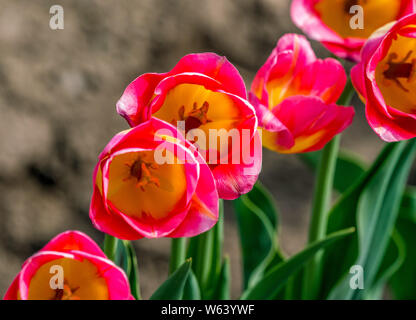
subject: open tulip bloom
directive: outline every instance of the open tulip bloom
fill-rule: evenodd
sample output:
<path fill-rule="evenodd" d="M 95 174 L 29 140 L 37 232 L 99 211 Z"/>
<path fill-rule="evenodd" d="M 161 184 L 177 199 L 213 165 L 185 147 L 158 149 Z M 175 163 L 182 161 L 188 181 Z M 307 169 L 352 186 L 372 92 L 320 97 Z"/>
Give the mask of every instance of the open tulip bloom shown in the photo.
<path fill-rule="evenodd" d="M 416 81 L 416 13 L 403 18 L 396 23 L 389 24 L 375 32 L 363 48 L 361 62 L 353 68 L 351 74 L 353 83 L 366 105 L 366 116 L 371 127 L 383 140 L 391 142 L 409 139 L 416 137 L 416 103 L 415 99 Z"/>
<path fill-rule="evenodd" d="M 292 19 L 297 26 L 311 38 L 321 42 L 326 48 L 339 57 L 356 61 L 359 61 L 361 48 L 372 33 L 379 28 L 388 23 L 399 19 L 404 16 L 409 14 L 415 10 L 415 0 L 293 0 L 291 10 Z M 364 25 L 355 27 L 353 14 L 360 14 L 363 24 Z M 363 9 L 357 9 L 357 6 Z"/>
<path fill-rule="evenodd" d="M 264 129 L 262 133 L 264 146 L 272 150 L 283 153 L 295 153 L 315 151 L 320 149 L 335 136 L 351 124 L 354 114 L 354 109 L 350 107 L 339 106 L 335 104 L 343 91 L 346 81 L 346 74 L 341 64 L 334 59 L 317 59 L 309 43 L 305 37 L 294 34 L 288 34 L 280 39 L 276 47 L 256 75 L 251 88 L 250 99 L 255 108 L 260 127 Z"/>
<path fill-rule="evenodd" d="M 75 231 L 67 231 L 55 237 L 37 253 L 24 262 L 22 268 L 5 295 L 4 300 L 129 300 L 133 298 L 131 294 L 128 280 L 124 271 L 108 259 L 96 243 L 83 233 Z"/>
<path fill-rule="evenodd" d="M 212 173 L 205 161 L 193 146 L 186 141 L 174 127 L 158 119 L 152 119 L 129 130 L 120 133 L 111 140 L 101 154 L 93 176 L 94 190 L 91 204 L 90 215 L 93 224 L 100 230 L 119 238 L 132 240 L 144 237 L 152 238 L 165 237 L 192 237 L 210 229 L 218 221 L 218 195 Z"/>
<path fill-rule="evenodd" d="M 320 41 L 337 56 L 357 62 L 348 78 L 343 62 L 332 58 L 318 59 L 305 35 L 287 34 L 281 37 L 263 65 L 259 61 L 249 93 L 237 68 L 226 58 L 213 53 L 198 53 L 186 55 L 167 73 L 144 73 L 129 84 L 116 105 L 116 110 L 131 127 L 114 135 L 99 155 L 93 174 L 89 215 L 93 226 L 105 234 L 103 251 L 84 233 L 69 230 L 54 238 L 42 249 L 26 260 L 4 296 L 5 300 L 132 300 L 141 298 L 138 277 L 138 262 L 148 257 L 137 257 L 132 242 L 140 239 L 171 238 L 169 275 L 149 299 L 230 299 L 230 261 L 223 252 L 224 232 L 224 200 L 231 200 L 236 217 L 241 253 L 243 299 L 381 299 L 386 285 L 395 298 L 416 299 L 416 286 L 410 275 L 415 273 L 416 209 L 416 189 L 406 184 L 416 155 L 416 18 L 414 0 L 293 0 L 291 9 L 294 22 L 311 38 Z M 279 236 L 278 213 L 272 194 L 258 181 L 262 160 L 262 146 L 279 154 L 297 154 L 316 174 L 307 246 L 292 257 L 286 257 L 277 240 Z M 372 165 L 366 164 L 356 156 L 339 152 L 341 135 L 353 121 L 356 110 L 350 105 L 355 89 L 364 103 L 368 123 L 386 145 Z M 350 7 L 361 6 L 365 14 L 365 29 L 350 28 Z"/>

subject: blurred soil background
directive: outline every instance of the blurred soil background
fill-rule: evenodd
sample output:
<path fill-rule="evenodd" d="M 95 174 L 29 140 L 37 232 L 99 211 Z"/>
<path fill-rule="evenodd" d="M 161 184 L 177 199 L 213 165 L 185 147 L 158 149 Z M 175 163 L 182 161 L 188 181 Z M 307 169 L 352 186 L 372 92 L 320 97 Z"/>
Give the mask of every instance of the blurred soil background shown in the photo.
<path fill-rule="evenodd" d="M 98 154 L 114 134 L 127 128 L 127 123 L 115 113 L 115 104 L 129 82 L 142 73 L 168 71 L 185 53 L 211 51 L 226 56 L 238 68 L 249 86 L 256 71 L 264 62 L 281 35 L 288 32 L 298 32 L 289 18 L 289 0 L 117 0 L 70 0 L 64 1 L 0 0 L 0 296 L 4 294 L 25 259 L 39 249 L 55 235 L 69 229 L 81 230 L 102 244 L 103 235 L 93 228 L 88 217 L 89 203 L 92 191 L 92 173 Z M 279 155 L 265 150 L 261 180 L 275 196 L 280 212 L 280 241 L 286 254 L 294 254 L 305 244 L 313 186 L 313 173 L 295 156 Z M 148 298 L 167 276 L 170 240 L 145 240 L 134 242 L 139 259 L 141 286 L 144 298 Z M 346 132 L 343 139 L 343 146 L 360 154 L 362 158 L 371 161 L 383 145 L 366 123 L 362 105 L 357 102 L 357 113 L 354 123 Z M 241 287 L 238 236 L 231 206 L 227 202 L 225 252 L 231 255 L 233 280 L 232 285 L 233 297 L 237 297 Z M 64 7 L 65 29 L 53 31 L 49 27 L 49 9 L 54 3 Z M 315 43 L 319 56 L 325 56 L 329 54 Z"/>

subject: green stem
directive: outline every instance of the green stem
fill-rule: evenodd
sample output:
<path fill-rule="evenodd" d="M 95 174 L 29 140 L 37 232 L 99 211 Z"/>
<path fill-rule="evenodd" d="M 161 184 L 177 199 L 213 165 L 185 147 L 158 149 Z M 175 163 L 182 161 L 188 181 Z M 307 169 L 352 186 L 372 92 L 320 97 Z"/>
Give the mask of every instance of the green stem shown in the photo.
<path fill-rule="evenodd" d="M 199 282 L 201 289 L 202 296 L 204 294 L 207 283 L 212 262 L 212 258 L 213 234 L 212 230 L 210 230 L 198 236 L 198 256 L 196 260 L 195 271 L 195 275 Z"/>
<path fill-rule="evenodd" d="M 318 167 L 316 178 L 315 190 L 313 204 L 312 214 L 309 231 L 308 243 L 310 244 L 323 239 L 326 235 L 328 216 L 331 202 L 334 178 L 341 137 L 340 135 L 337 135 L 324 147 Z M 305 270 L 302 297 L 305 299 L 315 299 L 318 295 L 322 277 L 321 262 L 322 254 L 317 254 L 307 265 Z M 354 93 L 354 88 L 349 80 L 343 93 L 338 102 L 339 105 L 347 105 L 350 103 Z"/>
<path fill-rule="evenodd" d="M 335 137 L 324 147 L 318 167 L 317 177 L 313 204 L 312 217 L 310 225 L 308 243 L 312 243 L 319 240 L 323 239 L 326 233 L 327 221 L 327 213 L 328 213 L 331 201 L 333 184 L 338 153 L 340 142 L 340 135 Z"/>
<path fill-rule="evenodd" d="M 169 272 L 171 274 L 175 271 L 185 262 L 186 254 L 186 238 L 172 238 L 171 243 L 171 254 Z"/>
<path fill-rule="evenodd" d="M 139 275 L 139 271 L 136 253 L 134 248 L 131 242 L 126 240 L 122 240 L 123 244 L 125 247 L 126 253 L 126 257 L 127 261 L 126 261 L 125 265 L 129 265 L 128 269 L 126 272 L 128 276 L 132 295 L 133 295 L 136 300 L 141 300 L 140 286 Z"/>
<path fill-rule="evenodd" d="M 117 247 L 118 243 L 118 239 L 114 237 L 107 234 L 105 234 L 104 245 L 104 252 L 108 258 L 109 259 L 115 262 Z"/>
<path fill-rule="evenodd" d="M 296 279 L 295 276 L 291 276 L 288 280 L 285 289 L 284 296 L 284 300 L 293 300 L 294 296 L 295 282 Z"/>

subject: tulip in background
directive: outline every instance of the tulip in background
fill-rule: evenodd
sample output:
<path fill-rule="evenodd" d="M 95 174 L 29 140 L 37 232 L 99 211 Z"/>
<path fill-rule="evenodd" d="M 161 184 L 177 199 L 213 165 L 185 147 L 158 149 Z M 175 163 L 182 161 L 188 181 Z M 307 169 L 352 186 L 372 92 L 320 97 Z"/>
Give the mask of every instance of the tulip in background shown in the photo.
<path fill-rule="evenodd" d="M 108 259 L 96 243 L 83 233 L 75 231 L 67 231 L 55 237 L 41 250 L 25 261 L 22 268 L 5 295 L 4 300 L 128 300 L 133 299 L 131 294 L 128 280 L 125 273 L 111 261 Z M 63 288 L 51 288 L 50 281 L 56 269 L 50 269 L 57 266 L 62 267 L 63 283 Z M 56 284 L 60 284 L 57 278 Z"/>
<path fill-rule="evenodd" d="M 312 39 L 319 41 L 330 51 L 338 57 L 355 61 L 359 61 L 360 57 L 360 50 L 371 34 L 376 30 L 386 24 L 399 19 L 404 16 L 411 13 L 415 10 L 415 0 L 293 0 L 291 8 L 291 14 L 293 22 Z M 362 6 L 363 24 L 362 28 L 352 28 L 350 22 L 353 16 L 356 11 L 350 12 L 350 8 L 357 5 Z"/>
<path fill-rule="evenodd" d="M 353 83 L 366 105 L 366 114 L 368 122 L 375 132 L 384 140 L 390 142 L 410 139 L 416 137 L 416 33 L 416 13 L 403 18 L 396 23 L 389 24 L 375 32 L 363 48 L 361 62 L 352 69 L 351 74 Z"/>
<path fill-rule="evenodd" d="M 305 37 L 294 34 L 287 34 L 281 38 L 270 56 L 258 72 L 251 86 L 250 101 L 254 105 L 259 122 L 259 127 L 263 128 L 263 145 L 269 149 L 283 153 L 295 153 L 315 151 L 320 149 L 336 135 L 341 132 L 351 124 L 354 114 L 354 109 L 350 107 L 339 106 L 335 104 L 343 91 L 346 81 L 345 71 L 340 63 L 333 59 L 317 59 L 309 43 Z"/>

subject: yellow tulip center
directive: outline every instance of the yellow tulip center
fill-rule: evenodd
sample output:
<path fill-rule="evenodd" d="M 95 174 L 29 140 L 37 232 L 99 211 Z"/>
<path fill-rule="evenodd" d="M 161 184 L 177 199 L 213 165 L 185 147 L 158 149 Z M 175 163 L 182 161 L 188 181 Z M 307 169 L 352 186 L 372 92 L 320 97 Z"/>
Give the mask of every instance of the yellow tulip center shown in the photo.
<path fill-rule="evenodd" d="M 406 113 L 416 113 L 416 81 L 416 39 L 398 35 L 392 42 L 390 49 L 382 61 L 376 66 L 376 82 L 387 104 L 388 105 Z"/>
<path fill-rule="evenodd" d="M 380 27 L 392 21 L 396 20 L 401 8 L 401 0 L 322 0 L 317 3 L 314 8 L 320 16 L 324 23 L 331 29 L 344 38 L 353 37 L 366 39 L 376 30 Z M 350 13 L 350 8 L 355 5 L 360 5 L 363 9 L 363 29 L 352 29 L 350 25 L 351 18 L 357 13 Z"/>
<path fill-rule="evenodd" d="M 109 296 L 106 280 L 100 276 L 95 265 L 85 259 L 81 261 L 67 258 L 62 258 L 46 263 L 40 267 L 30 281 L 28 296 L 29 300 L 108 300 Z M 63 279 L 55 278 L 51 278 L 59 276 L 51 268 L 55 266 L 61 266 Z M 56 285 L 63 284 L 62 288 L 52 288 L 51 283 Z"/>
<path fill-rule="evenodd" d="M 165 159 L 172 160 L 163 164 L 158 164 L 155 160 L 158 155 L 153 151 L 129 152 L 114 157 L 109 167 L 108 201 L 116 208 L 123 213 L 129 216 L 139 219 L 151 218 L 156 219 L 162 219 L 167 217 L 175 208 L 178 202 L 182 200 L 186 193 L 187 186 L 186 177 L 184 166 L 170 151 L 164 150 L 163 153 Z M 102 171 L 97 172 L 97 184 L 102 194 Z"/>
<path fill-rule="evenodd" d="M 166 121 L 177 127 L 179 121 L 184 121 L 185 128 L 178 129 L 184 129 L 186 133 L 194 129 L 200 129 L 204 136 L 206 141 L 197 141 L 198 147 L 203 150 L 207 150 L 209 142 L 210 130 L 212 129 L 219 130 L 223 129 L 228 130 L 235 128 L 237 123 L 241 120 L 241 115 L 239 110 L 228 96 L 220 92 L 216 92 L 206 89 L 203 85 L 189 84 L 180 84 L 169 91 L 162 106 L 153 116 Z M 211 141 L 211 146 L 219 146 L 215 141 Z"/>

